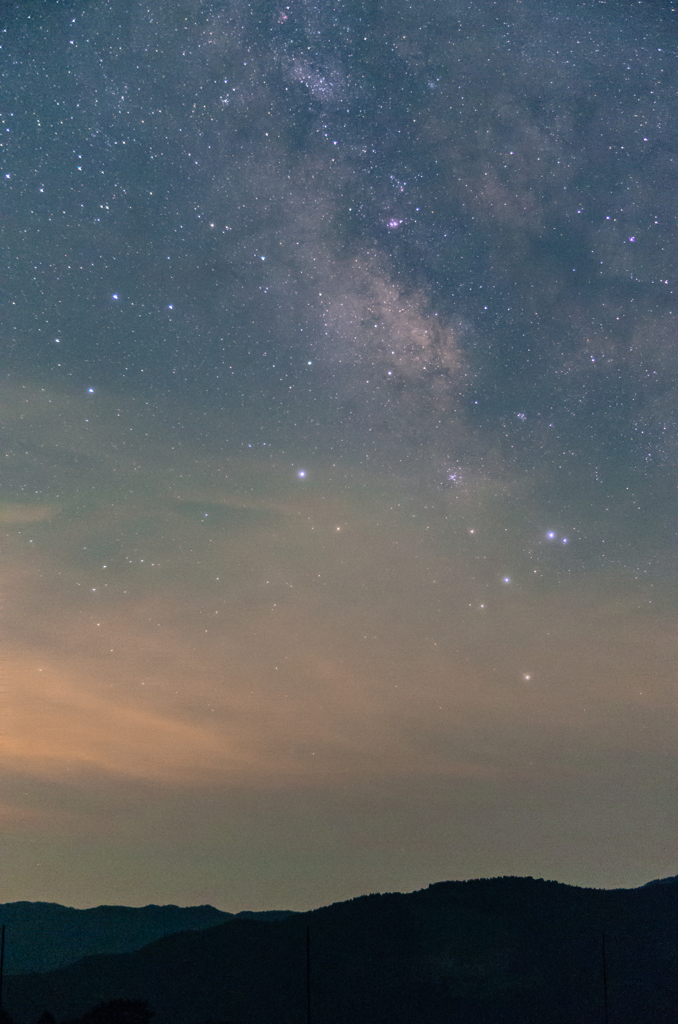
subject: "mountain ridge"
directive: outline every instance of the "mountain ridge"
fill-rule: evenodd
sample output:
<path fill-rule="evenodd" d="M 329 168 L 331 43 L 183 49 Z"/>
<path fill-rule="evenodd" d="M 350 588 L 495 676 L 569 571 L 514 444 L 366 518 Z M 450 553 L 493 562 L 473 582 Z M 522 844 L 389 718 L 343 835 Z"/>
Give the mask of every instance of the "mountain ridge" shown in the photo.
<path fill-rule="evenodd" d="M 84 957 L 98 953 L 118 953 L 136 950 L 166 935 L 183 931 L 207 928 L 239 916 L 205 904 L 193 907 L 150 904 L 144 907 L 131 907 L 104 904 L 96 907 L 80 909 L 68 907 L 57 903 L 18 901 L 0 905 L 0 924 L 6 924 L 7 940 L 4 970 L 6 976 L 26 973 L 51 971 L 68 965 Z M 273 921 L 293 911 L 243 911 L 243 915 Z"/>
<path fill-rule="evenodd" d="M 678 885 L 609 890 L 585 889 L 540 879 L 511 877 L 437 883 L 413 893 L 371 894 L 271 921 L 233 916 L 213 927 L 167 935 L 135 952 L 90 956 L 56 972 L 8 977 L 6 981 L 6 1007 L 18 1024 L 33 1024 L 45 1009 L 61 1021 L 74 1021 L 97 1003 L 121 998 L 146 1000 L 156 1013 L 152 1024 L 198 1024 L 225 1020 L 247 1024 L 295 1024 L 305 1018 L 307 933 L 310 937 L 310 983 L 314 1024 L 407 1024 L 413 1020 L 424 1024 L 528 1024 L 598 1024 L 602 1003 L 602 934 L 606 934 L 606 976 L 613 1024 L 674 1024 L 678 982 L 674 952 L 678 925 Z"/>

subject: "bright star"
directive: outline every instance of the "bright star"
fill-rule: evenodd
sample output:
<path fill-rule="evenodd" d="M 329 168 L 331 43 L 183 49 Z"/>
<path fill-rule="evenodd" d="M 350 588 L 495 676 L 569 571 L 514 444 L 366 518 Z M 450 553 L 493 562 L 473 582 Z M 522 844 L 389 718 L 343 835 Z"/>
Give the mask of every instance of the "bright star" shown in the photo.
<path fill-rule="evenodd" d="M 306 471 L 304 470 L 299 470 L 298 472 L 298 476 L 301 478 L 305 478 L 306 474 Z"/>

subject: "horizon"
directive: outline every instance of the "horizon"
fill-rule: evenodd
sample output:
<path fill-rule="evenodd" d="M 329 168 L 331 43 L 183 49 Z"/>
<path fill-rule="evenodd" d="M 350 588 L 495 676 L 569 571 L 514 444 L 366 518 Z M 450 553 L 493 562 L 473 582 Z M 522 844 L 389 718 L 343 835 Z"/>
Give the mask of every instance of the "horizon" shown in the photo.
<path fill-rule="evenodd" d="M 206 907 L 235 916 L 245 913 L 270 913 L 274 912 L 309 913 L 337 903 L 351 902 L 364 897 L 387 895 L 412 895 L 440 885 L 459 883 L 501 881 L 507 879 L 516 879 L 548 883 L 586 890 L 599 891 L 629 891 L 656 884 L 669 883 L 678 879 L 677 875 L 652 879 L 635 886 L 582 886 L 553 879 L 532 876 L 512 875 L 502 875 L 487 877 L 476 877 L 464 879 L 444 879 L 409 891 L 392 890 L 364 893 L 301 910 L 281 906 L 261 908 L 247 907 L 234 911 L 208 904 L 159 904 L 155 903 L 143 904 L 101 904 L 81 906 L 74 906 L 50 901 L 38 900 L 34 901 L 22 900 L 0 903 L 0 907 L 24 903 L 29 905 L 38 904 L 76 910 L 113 909 L 135 909 L 158 908 L 196 909 L 198 907 Z"/>

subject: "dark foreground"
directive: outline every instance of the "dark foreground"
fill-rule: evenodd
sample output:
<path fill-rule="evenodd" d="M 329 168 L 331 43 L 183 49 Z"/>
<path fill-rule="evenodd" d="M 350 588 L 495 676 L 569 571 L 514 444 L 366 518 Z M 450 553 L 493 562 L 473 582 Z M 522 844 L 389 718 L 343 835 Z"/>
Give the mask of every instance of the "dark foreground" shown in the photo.
<path fill-rule="evenodd" d="M 139 1003 L 90 1013 L 89 1024 L 144 1024 L 145 1002 L 154 1012 L 153 1024 L 202 1024 L 207 1021 L 240 1024 L 302 1024 L 307 1020 L 309 991 L 312 1024 L 604 1024 L 674 1024 L 678 1018 L 678 967 L 677 963 L 678 883 L 669 881 L 633 890 L 587 890 L 525 877 L 441 883 L 412 894 L 372 895 L 276 921 L 232 918 L 214 927 L 169 935 L 135 952 L 88 957 L 58 971 L 5 978 L 4 1006 L 17 1024 L 34 1024 L 46 1010 L 59 1022 L 83 1018 L 95 1005 L 122 998 Z M 310 970 L 307 977 L 307 934 Z"/>

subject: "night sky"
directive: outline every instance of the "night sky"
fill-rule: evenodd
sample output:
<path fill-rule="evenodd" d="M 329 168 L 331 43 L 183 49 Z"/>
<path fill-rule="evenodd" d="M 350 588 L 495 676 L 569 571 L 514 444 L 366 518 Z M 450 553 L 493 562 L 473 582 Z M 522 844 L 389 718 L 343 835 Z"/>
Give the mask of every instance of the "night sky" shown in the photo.
<path fill-rule="evenodd" d="M 227 910 L 312 907 L 373 891 L 411 890 L 439 880 L 515 874 L 599 887 L 634 886 L 675 872 L 675 549 L 677 441 L 676 4 L 666 0 L 252 0 L 7 0 L 0 7 L 2 486 L 2 678 L 0 692 L 2 899 L 94 904 L 210 903 Z"/>

